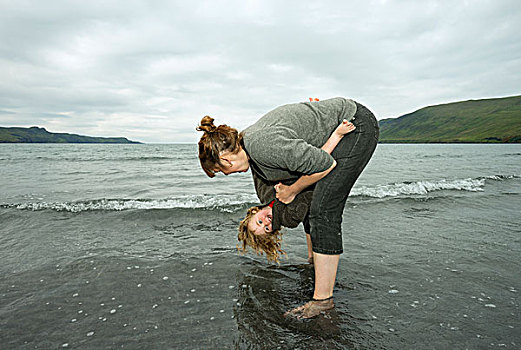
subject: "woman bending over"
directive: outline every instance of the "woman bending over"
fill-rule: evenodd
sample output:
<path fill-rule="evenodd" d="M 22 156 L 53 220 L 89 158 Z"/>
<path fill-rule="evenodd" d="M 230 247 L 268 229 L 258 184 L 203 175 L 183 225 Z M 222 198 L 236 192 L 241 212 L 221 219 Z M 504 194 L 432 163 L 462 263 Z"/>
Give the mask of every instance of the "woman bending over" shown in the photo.
<path fill-rule="evenodd" d="M 204 117 L 198 130 L 205 131 L 199 142 L 199 157 L 202 168 L 209 177 L 214 177 L 218 171 L 226 175 L 237 172 L 244 172 L 251 168 L 253 173 L 266 181 L 275 182 L 276 198 L 283 203 L 290 204 L 299 192 L 316 183 L 309 211 L 310 234 L 312 245 L 315 275 L 315 288 L 312 300 L 300 307 L 291 310 L 288 314 L 303 318 L 315 317 L 322 311 L 334 307 L 332 296 L 340 255 L 343 251 L 342 234 L 342 216 L 346 200 L 354 184 L 368 163 L 376 147 L 379 134 L 378 122 L 372 113 L 364 106 L 350 99 L 338 97 L 327 100 L 284 105 L 269 112 L 239 134 L 237 130 L 225 125 L 215 126 L 211 117 Z M 330 153 L 322 149 L 336 128 L 345 119 L 352 122 L 356 127 L 354 131 L 342 136 L 336 148 Z M 289 185 L 282 184 L 286 181 L 294 181 Z"/>

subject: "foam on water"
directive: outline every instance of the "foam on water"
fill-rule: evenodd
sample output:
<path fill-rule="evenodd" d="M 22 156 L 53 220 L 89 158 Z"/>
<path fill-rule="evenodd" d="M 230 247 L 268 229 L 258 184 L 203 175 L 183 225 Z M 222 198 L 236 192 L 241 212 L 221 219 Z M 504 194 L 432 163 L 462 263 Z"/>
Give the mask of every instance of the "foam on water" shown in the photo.
<path fill-rule="evenodd" d="M 354 188 L 352 192 L 352 196 L 364 196 L 376 198 L 397 197 L 420 195 L 425 195 L 431 192 L 446 190 L 465 191 L 475 192 L 482 191 L 485 184 L 485 179 L 462 179 L 448 180 L 444 179 L 437 181 L 426 181 L 408 182 L 370 187 L 363 186 L 358 188 Z"/>
<path fill-rule="evenodd" d="M 156 209 L 176 209 L 181 208 L 218 210 L 224 212 L 233 212 L 245 205 L 253 205 L 259 202 L 257 197 L 250 193 L 242 193 L 230 195 L 223 194 L 217 195 L 188 195 L 163 199 L 105 199 L 71 202 L 32 202 L 12 204 L 0 204 L 0 207 L 35 211 L 48 210 L 74 212 L 95 211 L 149 210 Z M 441 191 L 455 191 L 478 192 L 484 191 L 487 181 L 502 181 L 521 178 L 517 175 L 493 175 L 476 178 L 427 180 L 371 186 L 355 186 L 351 193 L 351 197 L 388 198 L 411 198 L 428 195 L 430 193 Z"/>
<path fill-rule="evenodd" d="M 195 209 L 219 209 L 222 211 L 232 211 L 233 207 L 243 205 L 247 203 L 255 203 L 258 201 L 254 195 L 248 194 L 243 195 L 208 195 L 182 196 L 177 198 L 161 199 L 105 199 L 86 201 L 57 203 L 39 202 L 12 204 L 4 204 L 0 206 L 34 211 L 47 210 L 77 212 L 103 210 L 112 211 L 118 211 L 134 209 L 142 210 L 186 208 Z"/>

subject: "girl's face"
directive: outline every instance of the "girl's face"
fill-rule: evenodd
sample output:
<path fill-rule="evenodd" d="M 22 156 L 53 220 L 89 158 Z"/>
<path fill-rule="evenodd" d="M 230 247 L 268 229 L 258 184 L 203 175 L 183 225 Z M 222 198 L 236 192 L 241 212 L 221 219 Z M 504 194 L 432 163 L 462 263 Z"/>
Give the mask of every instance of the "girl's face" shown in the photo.
<path fill-rule="evenodd" d="M 248 229 L 257 235 L 264 235 L 272 232 L 272 207 L 266 206 L 257 212 L 251 219 L 248 224 Z"/>

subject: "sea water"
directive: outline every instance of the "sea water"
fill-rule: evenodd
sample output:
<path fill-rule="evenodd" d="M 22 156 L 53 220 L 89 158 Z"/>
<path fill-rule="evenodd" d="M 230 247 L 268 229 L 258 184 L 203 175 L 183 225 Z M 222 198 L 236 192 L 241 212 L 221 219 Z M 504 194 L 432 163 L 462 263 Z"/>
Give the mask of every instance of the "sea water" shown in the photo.
<path fill-rule="evenodd" d="M 196 145 L 158 145 L 0 144 L 0 349 L 54 349 L 163 348 L 186 349 L 218 348 L 259 349 L 521 349 L 520 291 L 521 287 L 521 145 L 403 145 L 381 144 L 351 193 L 343 215 L 344 253 L 341 257 L 335 288 L 335 310 L 305 321 L 284 318 L 282 313 L 309 300 L 313 291 L 313 268 L 305 263 L 307 252 L 303 227 L 285 230 L 283 247 L 287 254 L 280 265 L 268 264 L 263 256 L 237 254 L 237 225 L 248 207 L 257 203 L 250 173 L 208 178 L 199 167 Z"/>

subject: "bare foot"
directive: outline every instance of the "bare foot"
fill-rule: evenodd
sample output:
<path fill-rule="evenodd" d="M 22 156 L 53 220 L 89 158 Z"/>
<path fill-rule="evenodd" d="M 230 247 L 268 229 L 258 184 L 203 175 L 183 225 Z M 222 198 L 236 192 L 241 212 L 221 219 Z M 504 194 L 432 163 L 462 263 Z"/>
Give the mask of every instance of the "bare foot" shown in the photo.
<path fill-rule="evenodd" d="M 313 265 L 314 263 L 314 261 L 313 256 L 309 256 L 307 260 L 309 264 Z"/>
<path fill-rule="evenodd" d="M 334 308 L 334 303 L 332 297 L 324 300 L 312 300 L 305 304 L 301 306 L 289 311 L 284 314 L 285 317 L 290 316 L 296 317 L 298 319 L 305 319 L 312 318 L 327 310 Z"/>

